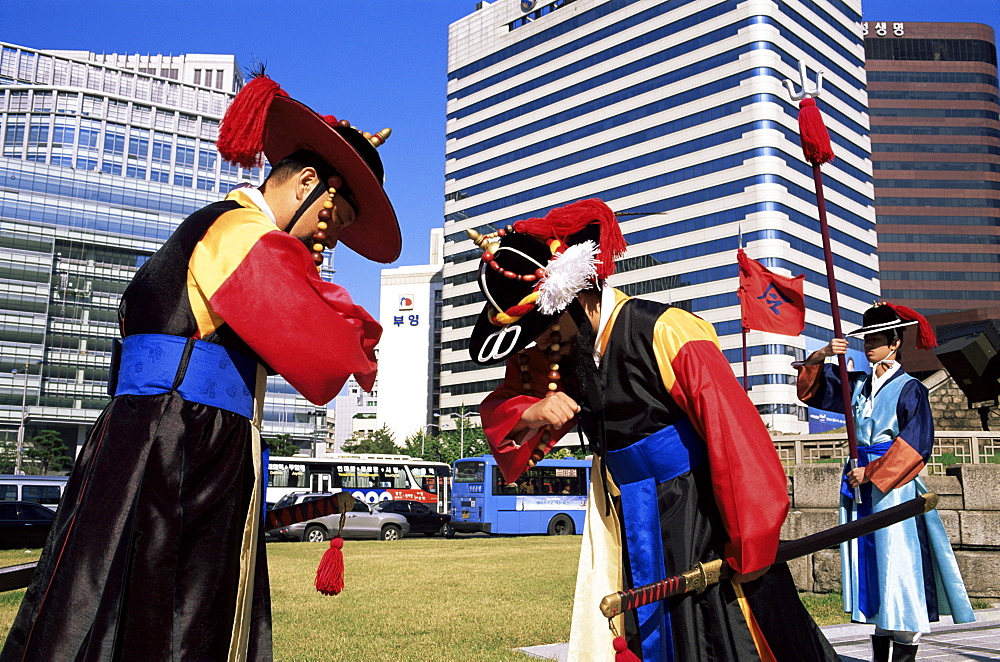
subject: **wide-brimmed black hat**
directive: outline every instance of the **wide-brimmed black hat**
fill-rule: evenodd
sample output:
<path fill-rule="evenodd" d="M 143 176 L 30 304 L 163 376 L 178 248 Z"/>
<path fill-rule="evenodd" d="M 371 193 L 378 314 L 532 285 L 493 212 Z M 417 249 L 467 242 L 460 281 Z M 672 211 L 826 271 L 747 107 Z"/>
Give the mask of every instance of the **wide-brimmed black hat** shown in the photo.
<path fill-rule="evenodd" d="M 488 237 L 471 230 L 468 234 L 484 251 L 477 280 L 487 301 L 470 338 L 470 356 L 477 364 L 486 365 L 503 361 L 535 340 L 565 312 L 579 292 L 593 285 L 598 285 L 614 271 L 614 259 L 624 251 L 625 244 L 613 212 L 600 200 L 590 199 L 555 209 L 543 218 L 520 221 Z"/>
<path fill-rule="evenodd" d="M 383 188 L 384 172 L 376 147 L 384 143 L 390 132 L 387 128 L 374 134 L 366 134 L 331 115 L 320 115 L 301 102 L 291 98 L 273 80 L 262 74 L 253 78 L 234 99 L 222 121 L 217 148 L 225 160 L 247 167 L 258 165 L 261 153 L 273 164 L 295 153 L 312 152 L 339 173 L 352 191 L 356 215 L 353 223 L 341 230 L 338 240 L 366 258 L 383 263 L 393 262 L 401 252 L 401 236 L 395 212 Z"/>
<path fill-rule="evenodd" d="M 501 361 L 528 345 L 560 317 L 563 311 L 542 314 L 536 306 L 513 322 L 505 324 L 497 320 L 497 315 L 516 307 L 535 290 L 539 271 L 544 270 L 553 254 L 545 243 L 527 234 L 507 234 L 491 247 L 491 259 L 480 264 L 477 281 L 487 301 L 475 325 L 470 342 L 470 354 L 475 362 L 485 365 Z M 504 273 L 520 275 L 521 279 L 507 277 Z M 522 280 L 527 275 L 529 280 Z M 492 262 L 497 268 L 491 267 Z"/>
<path fill-rule="evenodd" d="M 909 326 L 918 325 L 917 347 L 921 349 L 929 349 L 937 345 L 936 340 L 931 326 L 925 317 L 912 309 L 905 306 L 883 302 L 877 304 L 865 311 L 861 327 L 847 333 L 850 336 L 864 336 L 868 334 L 894 332 L 889 335 L 899 335 L 896 330 Z"/>

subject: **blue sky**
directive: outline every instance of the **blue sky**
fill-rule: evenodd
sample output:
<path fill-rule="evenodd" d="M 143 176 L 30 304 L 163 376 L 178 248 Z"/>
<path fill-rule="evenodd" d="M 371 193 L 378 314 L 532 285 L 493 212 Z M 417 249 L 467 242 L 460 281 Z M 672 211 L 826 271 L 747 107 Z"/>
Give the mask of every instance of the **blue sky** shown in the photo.
<path fill-rule="evenodd" d="M 245 68 L 257 57 L 266 62 L 269 74 L 291 95 L 324 114 L 334 114 L 372 132 L 390 126 L 394 134 L 380 150 L 386 167 L 388 191 L 400 218 L 404 242 L 402 257 L 394 266 L 427 263 L 428 229 L 442 224 L 447 33 L 448 25 L 475 10 L 475 0 L 327 0 L 320 2 L 293 2 L 289 0 L 162 0 L 158 2 L 109 0 L 0 0 L 0 40 L 34 48 L 144 53 L 233 53 Z M 1000 2 L 996 0 L 865 0 L 863 20 L 982 22 L 1000 32 Z M 379 268 L 342 247 L 336 253 L 337 281 L 346 286 L 358 302 L 377 315 Z"/>

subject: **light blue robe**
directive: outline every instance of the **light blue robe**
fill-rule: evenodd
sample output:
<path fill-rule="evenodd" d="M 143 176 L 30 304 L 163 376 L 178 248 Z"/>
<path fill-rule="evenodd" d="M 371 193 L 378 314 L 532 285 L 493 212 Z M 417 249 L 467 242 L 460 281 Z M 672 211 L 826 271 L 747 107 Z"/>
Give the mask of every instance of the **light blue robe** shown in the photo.
<path fill-rule="evenodd" d="M 844 608 L 855 622 L 871 623 L 885 630 L 929 632 L 931 622 L 937 621 L 939 615 L 950 614 L 956 623 L 973 622 L 975 618 L 949 541 L 937 510 L 882 529 L 868 536 L 841 545 Z M 871 375 L 855 379 L 852 404 L 857 430 L 860 467 L 883 455 L 900 435 L 899 412 L 907 409 L 905 400 L 924 400 L 912 403 L 914 408 L 926 407 L 927 390 L 909 383 L 917 381 L 900 370 L 880 387 L 870 408 Z M 849 490 L 842 490 L 840 516 L 841 523 L 898 505 L 928 491 L 922 480 L 918 477 L 885 493 L 871 482 L 862 485 L 862 506 L 855 504 Z M 904 439 L 927 459 L 933 442 L 933 430 L 927 411 L 927 423 L 910 426 Z"/>

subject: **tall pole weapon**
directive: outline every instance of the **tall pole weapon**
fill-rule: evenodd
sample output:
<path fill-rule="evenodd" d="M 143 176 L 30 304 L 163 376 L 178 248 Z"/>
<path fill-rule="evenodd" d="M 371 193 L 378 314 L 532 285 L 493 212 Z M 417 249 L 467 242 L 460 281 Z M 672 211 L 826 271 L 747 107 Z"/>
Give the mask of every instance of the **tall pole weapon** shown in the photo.
<path fill-rule="evenodd" d="M 822 93 L 823 71 L 818 71 L 816 86 L 810 85 L 805 62 L 799 61 L 799 70 L 801 91 L 795 92 L 793 81 L 787 79 L 783 81 L 791 99 L 799 102 L 799 114 L 798 118 L 801 142 L 805 159 L 812 165 L 816 194 L 833 323 L 833 331 L 836 338 L 844 338 L 841 321 L 829 228 L 827 218 L 821 168 L 822 164 L 832 161 L 834 157 L 828 132 L 815 100 Z M 846 354 L 840 354 L 838 358 L 839 373 L 849 450 L 849 465 L 852 470 L 858 466 L 857 435 L 853 415 Z M 855 504 L 861 503 L 860 486 L 853 489 Z"/>

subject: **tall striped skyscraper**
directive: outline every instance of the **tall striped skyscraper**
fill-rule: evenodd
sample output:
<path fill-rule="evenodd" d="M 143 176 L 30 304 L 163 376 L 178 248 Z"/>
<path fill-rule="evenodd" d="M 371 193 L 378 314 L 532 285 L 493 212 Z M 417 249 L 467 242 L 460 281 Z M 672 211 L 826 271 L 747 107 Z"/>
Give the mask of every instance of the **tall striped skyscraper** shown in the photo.
<path fill-rule="evenodd" d="M 101 54 L 78 51 L 48 51 L 0 43 L 0 466 L 24 415 L 28 438 L 43 428 L 57 430 L 71 450 L 81 441 L 109 399 L 106 390 L 112 340 L 118 336 L 117 309 L 120 296 L 136 271 L 188 214 L 222 197 L 242 181 L 261 183 L 266 169 L 242 170 L 221 160 L 214 146 L 223 111 L 244 81 L 233 55 L 143 55 Z M 281 377 L 270 377 L 265 415 L 265 435 L 288 433 L 304 447 L 322 441 L 325 413 L 304 400 Z"/>
<path fill-rule="evenodd" d="M 611 283 L 629 294 L 674 303 L 714 323 L 733 368 L 742 374 L 736 255 L 740 235 L 749 255 L 779 273 L 806 274 L 807 330 L 799 338 L 751 331 L 749 341 L 751 396 L 767 423 L 784 432 L 803 432 L 809 427 L 807 410 L 796 403 L 792 360 L 828 341 L 832 327 L 811 170 L 802 158 L 796 122 L 797 111 L 782 85 L 783 78 L 798 80 L 798 61 L 805 61 L 812 77 L 824 70 L 821 103 L 838 159 L 823 167 L 844 326 L 852 327 L 879 292 L 859 0 L 670 0 L 659 2 L 628 0 L 480 1 L 475 12 L 450 26 L 447 107 L 441 414 L 453 413 L 462 405 L 474 407 L 502 376 L 502 367 L 481 369 L 467 356 L 468 337 L 483 303 L 474 278 L 479 253 L 465 237 L 467 227 L 486 231 L 578 199 L 600 197 L 623 216 L 620 223 L 630 247 Z"/>

